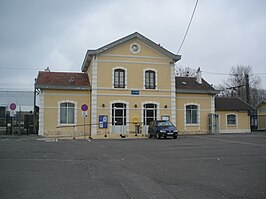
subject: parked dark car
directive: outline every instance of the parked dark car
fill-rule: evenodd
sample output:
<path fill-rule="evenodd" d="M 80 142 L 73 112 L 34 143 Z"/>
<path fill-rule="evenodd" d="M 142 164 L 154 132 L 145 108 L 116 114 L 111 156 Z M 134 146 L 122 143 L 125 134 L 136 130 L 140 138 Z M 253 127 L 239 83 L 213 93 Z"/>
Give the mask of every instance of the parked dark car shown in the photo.
<path fill-rule="evenodd" d="M 178 130 L 176 128 L 170 121 L 166 120 L 155 120 L 150 123 L 148 130 L 148 136 L 149 138 L 156 137 L 158 139 L 160 139 L 162 137 L 166 138 L 169 137 L 173 137 L 171 138 L 176 139 L 178 134 Z"/>

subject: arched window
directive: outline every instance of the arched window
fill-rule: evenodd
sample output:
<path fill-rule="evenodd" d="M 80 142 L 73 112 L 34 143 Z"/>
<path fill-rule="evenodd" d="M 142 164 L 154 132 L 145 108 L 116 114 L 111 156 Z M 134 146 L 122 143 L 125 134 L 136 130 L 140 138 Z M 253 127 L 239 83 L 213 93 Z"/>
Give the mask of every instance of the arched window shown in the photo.
<path fill-rule="evenodd" d="M 146 70 L 148 71 L 145 71 L 145 88 L 148 89 L 155 89 L 156 87 L 155 82 L 156 84 L 156 75 L 155 71 L 150 70 Z"/>
<path fill-rule="evenodd" d="M 75 104 L 73 103 L 67 102 L 63 102 L 65 103 L 60 103 L 60 124 L 73 124 L 75 123 L 74 119 L 75 113 Z"/>
<path fill-rule="evenodd" d="M 198 122 L 198 106 L 196 105 L 187 105 L 186 108 L 186 124 L 197 124 Z"/>
<path fill-rule="evenodd" d="M 228 126 L 232 125 L 236 125 L 237 123 L 237 118 L 235 114 L 228 114 L 227 117 L 227 125 L 230 125 Z"/>
<path fill-rule="evenodd" d="M 115 69 L 114 72 L 114 88 L 125 88 L 125 70 L 121 69 Z"/>

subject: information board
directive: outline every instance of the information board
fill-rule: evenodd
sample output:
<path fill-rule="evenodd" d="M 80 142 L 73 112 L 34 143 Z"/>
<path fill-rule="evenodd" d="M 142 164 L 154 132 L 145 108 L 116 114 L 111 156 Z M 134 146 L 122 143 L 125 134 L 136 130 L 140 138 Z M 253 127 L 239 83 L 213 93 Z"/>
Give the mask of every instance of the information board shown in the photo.
<path fill-rule="evenodd" d="M 108 128 L 108 116 L 106 115 L 99 115 L 99 128 Z"/>

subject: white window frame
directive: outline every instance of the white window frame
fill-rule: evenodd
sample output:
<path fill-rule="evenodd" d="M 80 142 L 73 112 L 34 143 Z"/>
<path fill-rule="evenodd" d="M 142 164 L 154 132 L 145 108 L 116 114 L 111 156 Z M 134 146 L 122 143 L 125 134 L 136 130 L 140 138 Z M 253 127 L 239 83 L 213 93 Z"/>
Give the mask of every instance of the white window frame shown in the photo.
<path fill-rule="evenodd" d="M 128 124 L 130 114 L 129 109 L 129 102 L 122 100 L 113 100 L 115 101 L 110 101 L 109 106 L 109 111 L 110 109 L 109 115 L 109 119 L 111 123 L 110 125 L 111 127 L 110 131 L 112 134 L 112 125 L 113 127 L 112 122 L 112 109 L 113 109 L 112 105 L 116 103 L 121 103 L 126 104 L 126 119 L 127 123 L 126 124 L 126 129 L 128 133 L 129 129 L 129 122 Z"/>
<path fill-rule="evenodd" d="M 186 103 L 188 104 L 184 104 L 184 122 L 185 126 L 199 126 L 200 124 L 200 104 L 194 103 Z M 186 121 L 187 116 L 186 111 L 186 107 L 190 105 L 198 106 L 197 107 L 197 123 L 187 123 L 187 119 Z"/>
<path fill-rule="evenodd" d="M 239 126 L 238 125 L 238 114 L 234 113 L 230 113 L 226 114 L 226 126 L 231 127 Z M 234 124 L 228 124 L 228 116 L 230 115 L 234 115 L 235 117 L 235 119 L 236 123 Z"/>
<path fill-rule="evenodd" d="M 65 100 L 63 101 L 58 101 L 58 126 L 72 126 L 77 124 L 77 102 L 73 101 Z M 60 113 L 61 109 L 60 105 L 63 103 L 70 103 L 74 104 L 74 123 L 69 124 L 63 123 L 60 122 Z"/>
<path fill-rule="evenodd" d="M 143 123 L 144 119 L 144 110 L 145 112 L 144 105 L 147 104 L 153 104 L 157 105 L 157 119 L 161 118 L 160 117 L 160 103 L 152 101 L 146 101 L 142 102 L 142 106 L 141 104 L 142 110 L 141 114 L 142 116 L 141 115 L 142 120 L 141 120 Z M 144 126 L 144 123 L 143 124 Z"/>
<path fill-rule="evenodd" d="M 117 67 L 112 68 L 112 88 L 117 89 L 127 89 L 127 68 L 121 66 L 117 66 Z M 125 83 L 124 81 L 125 85 L 125 88 L 115 88 L 114 84 L 115 86 L 115 80 L 114 76 L 115 74 L 115 70 L 118 70 L 116 69 L 120 69 L 125 71 L 125 78 L 124 76 L 125 80 Z"/>
<path fill-rule="evenodd" d="M 158 71 L 156 69 L 152 68 L 145 68 L 143 71 L 143 89 L 146 90 L 157 90 L 158 88 Z M 146 88 L 146 84 L 145 86 L 146 82 L 146 76 L 145 78 L 146 71 L 151 71 L 155 72 L 155 88 L 153 89 Z"/>

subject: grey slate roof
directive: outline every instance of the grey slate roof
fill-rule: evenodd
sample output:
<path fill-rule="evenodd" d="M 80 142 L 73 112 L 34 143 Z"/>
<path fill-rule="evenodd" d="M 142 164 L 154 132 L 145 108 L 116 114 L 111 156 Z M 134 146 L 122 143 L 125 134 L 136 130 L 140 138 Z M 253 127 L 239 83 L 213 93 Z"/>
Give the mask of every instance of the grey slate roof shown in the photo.
<path fill-rule="evenodd" d="M 219 92 L 214 89 L 214 88 L 203 79 L 202 80 L 202 84 L 201 84 L 196 81 L 196 77 L 177 77 L 175 78 L 175 82 L 176 92 L 179 93 L 202 93 L 215 94 Z"/>
<path fill-rule="evenodd" d="M 254 110 L 254 108 L 245 102 L 238 98 L 232 97 L 216 97 L 215 100 L 215 110 L 218 111 L 249 111 Z"/>
<path fill-rule="evenodd" d="M 137 32 L 134 33 L 127 36 L 117 40 L 98 49 L 94 50 L 88 50 L 85 57 L 81 70 L 84 72 L 86 71 L 88 67 L 90 62 L 93 55 L 96 55 L 115 47 L 130 40 L 138 38 L 136 39 L 138 39 L 142 41 L 142 42 L 155 49 L 166 56 L 167 56 L 173 60 L 175 62 L 181 59 L 181 55 L 177 55 L 167 50 L 158 44 L 149 39 Z"/>

